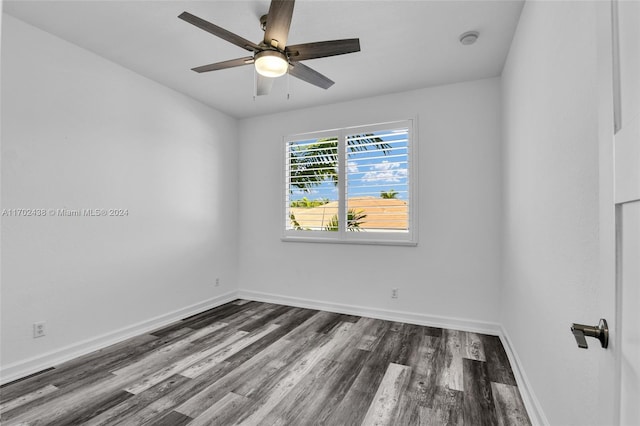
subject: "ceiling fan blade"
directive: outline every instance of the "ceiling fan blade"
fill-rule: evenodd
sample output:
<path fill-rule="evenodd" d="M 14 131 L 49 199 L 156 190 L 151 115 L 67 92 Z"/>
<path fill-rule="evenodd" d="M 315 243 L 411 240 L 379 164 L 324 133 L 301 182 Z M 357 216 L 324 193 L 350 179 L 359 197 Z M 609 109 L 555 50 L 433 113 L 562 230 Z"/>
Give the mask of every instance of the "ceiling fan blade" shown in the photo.
<path fill-rule="evenodd" d="M 254 62 L 253 57 L 245 57 L 236 59 L 219 62 L 201 66 L 191 69 L 199 73 L 200 73 L 218 70 L 251 64 Z"/>
<path fill-rule="evenodd" d="M 287 41 L 293 12 L 295 0 L 272 0 L 267 16 L 267 17 L 264 41 L 268 46 L 272 46 L 281 49 L 281 50 L 285 48 Z M 274 46 L 274 40 L 276 44 Z"/>
<path fill-rule="evenodd" d="M 319 87 L 325 89 L 327 89 L 332 86 L 334 82 L 325 76 L 309 67 L 299 62 L 294 62 L 296 63 L 290 64 L 289 70 L 289 74 L 302 80 Z"/>
<path fill-rule="evenodd" d="M 274 82 L 274 78 L 266 77 L 256 72 L 256 92 L 257 96 L 261 96 L 269 94 L 272 88 Z"/>
<path fill-rule="evenodd" d="M 200 28 L 218 37 L 249 51 L 256 52 L 261 50 L 258 45 L 216 25 L 189 13 L 185 11 L 178 16 L 179 18 Z"/>
<path fill-rule="evenodd" d="M 356 38 L 352 39 L 347 39 L 327 41 L 299 44 L 286 47 L 286 51 L 290 60 L 294 61 L 298 61 L 332 56 L 358 52 L 360 51 L 360 46 L 359 39 Z"/>

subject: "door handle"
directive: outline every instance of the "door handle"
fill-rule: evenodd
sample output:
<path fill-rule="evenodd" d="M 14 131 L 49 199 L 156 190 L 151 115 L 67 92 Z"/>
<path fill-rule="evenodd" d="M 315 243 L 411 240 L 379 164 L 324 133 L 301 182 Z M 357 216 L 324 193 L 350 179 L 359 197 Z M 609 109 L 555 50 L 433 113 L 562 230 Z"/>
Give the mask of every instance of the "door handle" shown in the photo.
<path fill-rule="evenodd" d="M 586 337 L 592 337 L 597 339 L 600 341 L 602 348 L 608 348 L 609 331 L 607 323 L 605 319 L 600 319 L 599 326 L 591 326 L 573 323 L 571 329 L 579 348 L 587 349 L 588 347 Z"/>

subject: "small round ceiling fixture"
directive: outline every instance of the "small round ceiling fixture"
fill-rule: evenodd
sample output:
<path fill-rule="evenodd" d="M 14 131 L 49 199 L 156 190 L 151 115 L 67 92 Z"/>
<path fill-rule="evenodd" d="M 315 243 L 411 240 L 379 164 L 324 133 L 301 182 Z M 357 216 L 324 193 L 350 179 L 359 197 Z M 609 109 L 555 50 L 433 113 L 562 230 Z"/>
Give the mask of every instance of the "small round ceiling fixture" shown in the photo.
<path fill-rule="evenodd" d="M 461 44 L 466 45 L 470 45 L 474 44 L 477 40 L 480 34 L 476 31 L 469 31 L 462 34 L 459 39 Z"/>

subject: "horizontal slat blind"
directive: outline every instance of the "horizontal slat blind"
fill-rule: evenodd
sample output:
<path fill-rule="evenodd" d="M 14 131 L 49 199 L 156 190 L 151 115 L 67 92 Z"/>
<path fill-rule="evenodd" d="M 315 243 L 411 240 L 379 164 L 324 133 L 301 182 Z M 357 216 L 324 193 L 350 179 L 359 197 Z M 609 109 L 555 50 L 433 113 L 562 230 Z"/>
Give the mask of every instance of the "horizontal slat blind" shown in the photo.
<path fill-rule="evenodd" d="M 338 138 L 334 136 L 329 137 L 287 142 L 287 181 L 286 208 L 288 212 L 286 230 L 309 231 L 338 231 L 338 165 L 339 157 Z"/>
<path fill-rule="evenodd" d="M 394 130 L 385 130 L 364 134 L 352 134 L 346 136 L 346 183 L 347 231 L 386 232 L 409 232 L 409 204 L 410 200 L 409 183 L 409 128 Z"/>
<path fill-rule="evenodd" d="M 417 224 L 411 220 L 416 215 L 415 182 L 412 165 L 415 146 L 413 120 L 407 120 L 290 136 L 285 141 L 285 163 L 284 240 L 415 245 L 417 241 Z"/>

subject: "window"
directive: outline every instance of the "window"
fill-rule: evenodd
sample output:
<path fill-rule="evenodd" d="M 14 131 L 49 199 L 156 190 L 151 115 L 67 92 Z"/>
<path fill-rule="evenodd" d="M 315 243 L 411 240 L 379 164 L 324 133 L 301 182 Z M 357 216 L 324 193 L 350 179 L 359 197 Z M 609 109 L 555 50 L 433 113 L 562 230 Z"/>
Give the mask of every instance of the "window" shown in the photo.
<path fill-rule="evenodd" d="M 292 136 L 285 139 L 285 162 L 284 241 L 304 241 L 397 244 L 416 245 L 417 235 L 414 217 L 416 204 L 415 189 L 415 168 L 412 164 L 414 156 L 413 120 L 318 132 Z"/>

